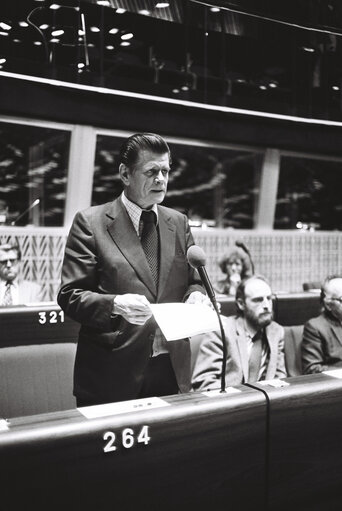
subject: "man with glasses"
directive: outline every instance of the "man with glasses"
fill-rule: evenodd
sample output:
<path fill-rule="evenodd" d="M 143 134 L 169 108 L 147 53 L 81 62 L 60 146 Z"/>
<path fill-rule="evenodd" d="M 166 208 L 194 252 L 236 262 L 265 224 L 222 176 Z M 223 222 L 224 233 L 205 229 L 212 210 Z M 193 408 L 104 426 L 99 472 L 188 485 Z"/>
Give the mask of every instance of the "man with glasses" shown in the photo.
<path fill-rule="evenodd" d="M 21 257 L 21 253 L 18 245 L 17 246 L 9 243 L 0 245 L 0 306 L 5 307 L 15 305 L 19 305 L 42 301 L 42 291 L 41 286 L 33 282 L 19 279 L 19 268 Z"/>
<path fill-rule="evenodd" d="M 333 275 L 326 278 L 322 286 L 321 293 L 321 301 L 323 308 L 322 313 L 317 317 L 310 319 L 304 326 L 302 349 L 302 365 L 304 374 L 318 373 L 328 370 L 342 367 L 342 275 Z"/>
<path fill-rule="evenodd" d="M 224 327 L 227 346 L 226 382 L 228 386 L 286 377 L 286 372 L 284 358 L 284 328 L 272 320 L 272 293 L 269 284 L 262 276 L 254 275 L 241 281 L 237 289 L 235 299 L 238 315 L 222 318 Z M 215 333 L 202 335 L 191 339 L 192 343 L 200 343 L 199 353 L 194 365 L 192 383 L 194 390 L 220 389 L 223 353 L 221 336 L 219 332 Z"/>

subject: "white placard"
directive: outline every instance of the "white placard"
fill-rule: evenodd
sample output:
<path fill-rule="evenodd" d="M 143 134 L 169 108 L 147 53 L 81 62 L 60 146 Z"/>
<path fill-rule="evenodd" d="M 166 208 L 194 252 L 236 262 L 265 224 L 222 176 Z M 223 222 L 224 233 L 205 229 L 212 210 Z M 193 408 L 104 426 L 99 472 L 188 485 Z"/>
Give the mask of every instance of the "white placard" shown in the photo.
<path fill-rule="evenodd" d="M 80 413 L 85 417 L 89 419 L 102 417 L 106 416 L 132 412 L 145 410 L 162 407 L 169 406 L 170 404 L 162 399 L 155 397 L 139 399 L 134 400 L 91 406 L 77 408 Z"/>
<path fill-rule="evenodd" d="M 322 373 L 332 377 L 339 378 L 341 379 L 342 377 L 342 369 L 333 369 L 335 370 L 331 370 L 323 371 Z"/>
<path fill-rule="evenodd" d="M 257 382 L 259 384 L 265 386 L 267 385 L 270 386 L 277 388 L 285 387 L 290 385 L 289 383 L 279 379 L 274 379 L 270 380 L 266 380 Z"/>

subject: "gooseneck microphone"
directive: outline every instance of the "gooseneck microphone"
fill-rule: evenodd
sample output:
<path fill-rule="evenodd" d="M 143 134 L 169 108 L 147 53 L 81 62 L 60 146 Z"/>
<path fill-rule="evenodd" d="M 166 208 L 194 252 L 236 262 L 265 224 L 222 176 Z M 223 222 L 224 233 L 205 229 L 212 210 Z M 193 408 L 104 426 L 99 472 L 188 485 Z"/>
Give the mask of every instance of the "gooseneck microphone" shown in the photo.
<path fill-rule="evenodd" d="M 207 294 L 211 302 L 218 317 L 220 327 L 223 352 L 222 368 L 221 377 L 221 393 L 225 392 L 225 377 L 227 357 L 227 348 L 224 330 L 221 319 L 216 299 L 215 294 L 208 275 L 205 266 L 206 261 L 206 257 L 204 251 L 198 246 L 194 245 L 188 248 L 187 255 L 188 262 L 192 268 L 196 269 L 198 272 Z"/>
<path fill-rule="evenodd" d="M 243 250 L 249 257 L 252 269 L 252 273 L 254 274 L 255 273 L 254 264 L 252 259 L 251 254 L 249 250 L 245 244 L 240 240 L 236 240 L 235 243 L 235 245 Z"/>
<path fill-rule="evenodd" d="M 13 226 L 14 226 L 19 219 L 29 211 L 40 203 L 40 199 L 36 199 L 31 205 L 20 214 L 19 215 L 14 221 L 12 221 L 10 225 Z"/>

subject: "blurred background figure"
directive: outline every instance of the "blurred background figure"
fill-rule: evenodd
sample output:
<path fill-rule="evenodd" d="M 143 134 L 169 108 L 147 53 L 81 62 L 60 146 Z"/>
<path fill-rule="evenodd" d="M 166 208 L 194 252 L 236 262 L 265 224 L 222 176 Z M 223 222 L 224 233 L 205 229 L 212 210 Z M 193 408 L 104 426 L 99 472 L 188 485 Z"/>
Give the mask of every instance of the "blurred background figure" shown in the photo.
<path fill-rule="evenodd" d="M 219 261 L 219 266 L 221 270 L 226 276 L 223 280 L 218 280 L 215 286 L 215 290 L 217 293 L 235 296 L 237 287 L 242 280 L 253 275 L 253 264 L 249 255 L 245 250 L 237 246 L 233 246 Z"/>
<path fill-rule="evenodd" d="M 8 306 L 38 302 L 42 302 L 42 287 L 36 283 L 26 280 L 21 280 L 19 276 L 20 274 L 20 268 L 21 252 L 18 245 L 8 243 L 6 244 L 0 245 L 0 306 L 4 307 Z"/>
<path fill-rule="evenodd" d="M 7 220 L 8 214 L 8 206 L 5 200 L 0 199 L 0 226 L 3 225 L 5 225 Z"/>

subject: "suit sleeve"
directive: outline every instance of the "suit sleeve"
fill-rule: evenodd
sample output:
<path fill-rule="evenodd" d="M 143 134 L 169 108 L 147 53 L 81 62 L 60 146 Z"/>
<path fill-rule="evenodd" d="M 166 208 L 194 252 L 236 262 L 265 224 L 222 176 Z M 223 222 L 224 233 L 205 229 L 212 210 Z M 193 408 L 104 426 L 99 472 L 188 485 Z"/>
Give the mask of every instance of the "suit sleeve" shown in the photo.
<path fill-rule="evenodd" d="M 191 338 L 190 343 L 199 343 L 199 351 L 195 361 L 192 380 L 192 386 L 194 390 L 201 390 L 216 389 L 220 388 L 223 356 L 222 342 L 218 333 L 212 332 Z"/>
<path fill-rule="evenodd" d="M 285 363 L 284 348 L 284 330 L 281 326 L 281 331 L 280 338 L 278 344 L 277 366 L 276 371 L 275 377 L 280 379 L 284 378 L 288 375 L 287 374 Z"/>
<path fill-rule="evenodd" d="M 97 292 L 97 254 L 95 241 L 91 226 L 84 213 L 81 212 L 76 214 L 67 240 L 62 270 L 61 283 L 57 299 L 59 305 L 64 310 L 66 314 L 76 321 L 85 325 L 107 331 L 113 330 L 113 320 L 111 317 L 113 306 L 113 302 L 115 295 L 107 294 L 102 294 Z"/>
<path fill-rule="evenodd" d="M 195 291 L 200 291 L 201 293 L 206 294 L 201 282 L 198 272 L 196 271 L 188 264 L 188 288 L 183 298 L 184 303 L 191 293 Z M 184 221 L 185 243 L 185 254 L 187 254 L 188 249 L 195 244 L 192 235 L 187 217 L 184 214 Z"/>

